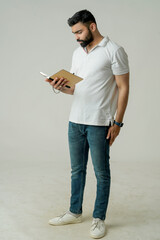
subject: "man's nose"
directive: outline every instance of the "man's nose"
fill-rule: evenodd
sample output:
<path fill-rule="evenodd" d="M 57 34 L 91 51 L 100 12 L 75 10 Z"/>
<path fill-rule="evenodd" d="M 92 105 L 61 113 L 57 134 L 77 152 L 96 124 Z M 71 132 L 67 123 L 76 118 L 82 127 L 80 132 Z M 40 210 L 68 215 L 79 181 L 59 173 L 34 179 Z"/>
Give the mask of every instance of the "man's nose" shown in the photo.
<path fill-rule="evenodd" d="M 76 40 L 80 40 L 79 36 L 78 35 L 74 36 L 76 37 Z"/>

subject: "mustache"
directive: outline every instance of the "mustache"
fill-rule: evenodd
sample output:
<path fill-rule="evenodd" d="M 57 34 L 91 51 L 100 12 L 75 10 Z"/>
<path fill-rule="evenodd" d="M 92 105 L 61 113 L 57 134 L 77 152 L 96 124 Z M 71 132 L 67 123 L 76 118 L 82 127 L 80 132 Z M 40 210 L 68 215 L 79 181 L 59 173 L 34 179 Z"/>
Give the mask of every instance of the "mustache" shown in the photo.
<path fill-rule="evenodd" d="M 84 42 L 84 40 L 77 40 L 77 42 Z"/>

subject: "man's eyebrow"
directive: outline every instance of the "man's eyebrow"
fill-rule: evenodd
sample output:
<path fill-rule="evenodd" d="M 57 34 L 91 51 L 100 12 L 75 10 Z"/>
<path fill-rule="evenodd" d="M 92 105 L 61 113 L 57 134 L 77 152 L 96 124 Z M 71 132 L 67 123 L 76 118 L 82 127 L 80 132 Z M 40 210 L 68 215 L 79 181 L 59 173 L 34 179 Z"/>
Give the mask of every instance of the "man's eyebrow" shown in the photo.
<path fill-rule="evenodd" d="M 78 31 L 82 31 L 82 29 L 81 29 L 79 30 L 78 30 L 75 32 L 72 31 L 72 33 L 75 33 L 73 34 L 80 32 Z"/>

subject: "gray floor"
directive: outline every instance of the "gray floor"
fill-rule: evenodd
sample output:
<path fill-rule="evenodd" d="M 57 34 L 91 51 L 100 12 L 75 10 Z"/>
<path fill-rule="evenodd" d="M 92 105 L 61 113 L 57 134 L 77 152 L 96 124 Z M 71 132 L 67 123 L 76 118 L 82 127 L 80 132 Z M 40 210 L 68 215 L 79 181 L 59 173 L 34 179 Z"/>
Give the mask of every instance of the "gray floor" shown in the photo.
<path fill-rule="evenodd" d="M 70 193 L 70 172 L 69 163 L 62 163 L 61 159 L 53 159 L 53 162 L 23 162 L 1 161 L 0 174 L 0 240 L 6 240 L 13 239 L 20 240 L 53 240 L 90 239 L 89 234 L 90 225 L 92 220 L 92 213 L 96 190 L 96 183 L 91 163 L 89 162 L 88 166 L 87 181 L 85 191 L 83 209 L 83 222 L 79 224 L 58 227 L 48 226 L 48 219 L 63 213 L 68 209 Z M 112 181 L 110 198 L 106 220 L 107 234 L 103 239 L 114 240 L 160 240 L 160 232 L 159 228 L 160 222 L 160 177 L 159 175 L 160 163 L 156 162 L 128 161 L 130 162 L 116 161 L 111 161 Z"/>

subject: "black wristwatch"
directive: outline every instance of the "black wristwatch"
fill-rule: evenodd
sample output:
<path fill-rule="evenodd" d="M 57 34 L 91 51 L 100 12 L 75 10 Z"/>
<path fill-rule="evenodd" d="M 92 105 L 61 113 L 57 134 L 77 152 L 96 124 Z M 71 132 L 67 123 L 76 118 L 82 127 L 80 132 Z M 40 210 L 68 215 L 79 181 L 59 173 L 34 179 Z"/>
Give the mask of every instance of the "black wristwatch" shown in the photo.
<path fill-rule="evenodd" d="M 121 123 L 117 122 L 114 120 L 114 124 L 115 124 L 120 127 L 121 127 L 125 124 L 123 123 Z"/>

